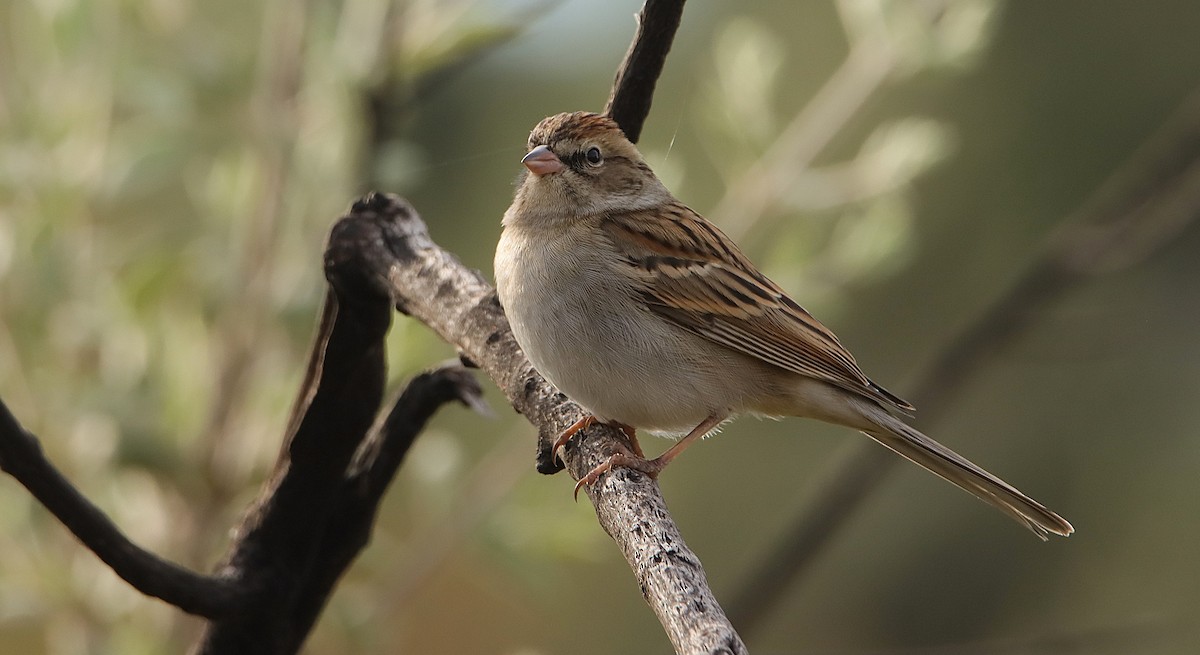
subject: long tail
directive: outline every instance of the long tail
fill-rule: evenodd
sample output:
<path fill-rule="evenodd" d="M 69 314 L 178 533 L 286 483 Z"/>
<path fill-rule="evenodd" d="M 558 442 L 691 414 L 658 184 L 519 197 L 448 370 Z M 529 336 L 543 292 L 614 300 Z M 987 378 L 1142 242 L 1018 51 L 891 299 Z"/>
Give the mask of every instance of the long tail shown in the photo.
<path fill-rule="evenodd" d="M 863 431 L 869 436 L 886 447 L 979 498 L 1013 518 L 1043 540 L 1047 540 L 1049 534 L 1068 536 L 1075 530 L 1069 522 L 1008 484 L 891 415 L 880 407 L 877 412 L 871 411 L 869 419 L 879 427 Z"/>

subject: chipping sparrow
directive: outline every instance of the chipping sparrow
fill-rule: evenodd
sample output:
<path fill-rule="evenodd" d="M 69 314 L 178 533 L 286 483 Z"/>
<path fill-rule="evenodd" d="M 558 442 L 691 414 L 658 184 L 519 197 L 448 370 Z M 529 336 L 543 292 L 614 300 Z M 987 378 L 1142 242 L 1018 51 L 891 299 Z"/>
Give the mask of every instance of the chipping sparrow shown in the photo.
<path fill-rule="evenodd" d="M 1019 491 L 894 417 L 892 412 L 908 413 L 912 406 L 868 379 L 835 335 L 760 272 L 725 234 L 671 195 L 616 124 L 605 116 L 581 112 L 546 117 L 531 132 L 523 165 L 528 169 L 505 216 L 494 262 L 498 293 L 515 337 L 537 371 L 592 415 L 565 431 L 554 444 L 554 453 L 578 430 L 597 421 L 619 425 L 630 437 L 638 456 L 617 453 L 579 481 L 589 485 L 614 466 L 629 467 L 654 476 L 690 444 L 737 414 L 808 417 L 861 430 L 883 445 L 1000 509 L 1043 539 L 1050 533 L 1067 536 L 1074 531 L 1068 522 Z M 686 435 L 655 460 L 642 458 L 633 427 Z"/>

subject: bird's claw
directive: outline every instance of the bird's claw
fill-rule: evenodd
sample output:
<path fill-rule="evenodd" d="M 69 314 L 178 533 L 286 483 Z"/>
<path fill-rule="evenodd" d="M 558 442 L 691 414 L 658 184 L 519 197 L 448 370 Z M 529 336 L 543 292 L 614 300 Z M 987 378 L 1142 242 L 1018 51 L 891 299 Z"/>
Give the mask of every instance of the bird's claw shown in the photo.
<path fill-rule="evenodd" d="M 637 456 L 633 456 L 623 453 L 615 453 L 602 463 L 591 470 L 575 484 L 573 496 L 577 502 L 579 490 L 585 486 L 591 486 L 597 482 L 601 475 L 611 471 L 615 468 L 627 468 L 643 473 L 653 480 L 657 478 L 659 472 L 665 467 L 665 463 L 659 459 L 648 460 Z"/>
<path fill-rule="evenodd" d="M 598 419 L 593 415 L 588 415 L 578 420 L 562 432 L 553 443 L 551 447 L 552 461 L 558 461 L 561 459 L 559 453 L 565 446 L 566 443 L 579 431 L 584 430 L 598 422 Z"/>
<path fill-rule="evenodd" d="M 619 430 L 626 436 L 634 454 L 620 453 L 613 454 L 603 463 L 591 470 L 576 483 L 573 492 L 573 497 L 577 502 L 580 489 L 594 484 L 601 475 L 616 467 L 631 468 L 642 472 L 654 478 L 662 467 L 658 460 L 646 460 L 636 437 L 636 429 L 629 425 L 614 422 L 610 424 Z M 575 434 L 600 422 L 594 415 L 588 415 L 575 422 L 558 436 L 551 446 L 552 460 L 563 461 L 560 454 L 567 443 Z"/>
<path fill-rule="evenodd" d="M 575 434 L 601 422 L 593 415 L 588 415 L 574 423 L 560 434 L 553 443 L 551 447 L 552 461 L 564 461 L 560 453 L 567 443 Z M 645 458 L 636 436 L 636 428 L 622 423 L 614 422 L 609 424 L 621 431 L 626 437 L 636 456 L 640 458 Z"/>
<path fill-rule="evenodd" d="M 579 479 L 574 487 L 573 493 L 573 497 L 576 502 L 578 501 L 578 494 L 581 488 L 585 486 L 591 486 L 597 481 L 602 474 L 611 470 L 618 455 L 613 455 L 603 463 L 593 469 L 587 474 Z"/>

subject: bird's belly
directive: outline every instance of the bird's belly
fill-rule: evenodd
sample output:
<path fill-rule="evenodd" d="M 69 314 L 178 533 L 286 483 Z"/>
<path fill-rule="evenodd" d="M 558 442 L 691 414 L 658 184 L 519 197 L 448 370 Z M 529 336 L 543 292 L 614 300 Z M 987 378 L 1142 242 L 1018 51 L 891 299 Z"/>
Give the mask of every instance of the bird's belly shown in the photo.
<path fill-rule="evenodd" d="M 686 352 L 681 352 L 676 341 L 678 335 L 646 333 L 644 322 L 636 329 L 631 326 L 627 311 L 644 312 L 644 309 L 613 308 L 600 314 L 593 312 L 581 313 L 566 298 L 555 311 L 539 310 L 530 314 L 524 324 L 525 337 L 518 336 L 518 343 L 529 343 L 526 352 L 534 366 L 562 392 L 602 420 L 615 421 L 642 428 L 672 432 L 685 432 L 703 420 L 714 409 L 701 392 L 698 377 L 703 375 Z M 582 302 L 599 302 L 593 297 L 576 299 Z"/>
<path fill-rule="evenodd" d="M 730 410 L 730 395 L 741 396 L 735 380 L 719 380 L 721 363 L 705 358 L 694 337 L 668 325 L 633 298 L 629 289 L 599 288 L 588 281 L 602 276 L 587 275 L 587 266 L 605 264 L 573 260 L 573 266 L 548 269 L 552 257 L 528 250 L 521 262 L 511 262 L 503 276 L 498 273 L 498 290 L 515 337 L 536 369 L 567 396 L 603 421 L 616 421 L 644 429 L 667 432 L 687 432 L 713 413 Z"/>

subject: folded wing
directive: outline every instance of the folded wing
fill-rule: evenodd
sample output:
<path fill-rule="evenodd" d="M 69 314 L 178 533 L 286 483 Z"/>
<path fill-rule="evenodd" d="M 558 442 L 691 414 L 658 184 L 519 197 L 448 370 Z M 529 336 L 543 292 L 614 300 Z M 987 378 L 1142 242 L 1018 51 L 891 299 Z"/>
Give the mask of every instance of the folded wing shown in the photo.
<path fill-rule="evenodd" d="M 621 265 L 632 266 L 640 282 L 640 295 L 650 310 L 690 332 L 789 371 L 815 378 L 908 413 L 914 407 L 869 380 L 834 334 L 787 295 L 780 287 L 760 273 L 727 236 L 687 207 L 677 203 L 663 208 L 605 216 L 603 225 L 625 257 Z"/>

